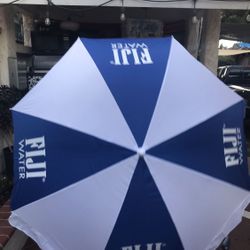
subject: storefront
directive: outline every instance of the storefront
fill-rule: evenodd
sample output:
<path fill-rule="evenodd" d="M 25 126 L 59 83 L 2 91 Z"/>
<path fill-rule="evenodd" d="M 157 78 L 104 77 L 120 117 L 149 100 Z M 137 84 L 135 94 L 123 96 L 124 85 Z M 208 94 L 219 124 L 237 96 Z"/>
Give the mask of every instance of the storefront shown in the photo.
<path fill-rule="evenodd" d="M 172 35 L 185 46 L 188 47 L 188 38 L 190 25 L 188 23 L 192 18 L 194 12 L 187 9 L 143 8 L 129 7 L 124 8 L 118 7 L 85 7 L 50 5 L 11 5 L 0 8 L 1 14 L 0 26 L 2 31 L 0 35 L 1 48 L 0 49 L 0 77 L 0 84 L 5 84 L 22 88 L 30 88 L 43 76 L 70 47 L 77 37 L 97 38 L 118 37 L 158 37 Z"/>

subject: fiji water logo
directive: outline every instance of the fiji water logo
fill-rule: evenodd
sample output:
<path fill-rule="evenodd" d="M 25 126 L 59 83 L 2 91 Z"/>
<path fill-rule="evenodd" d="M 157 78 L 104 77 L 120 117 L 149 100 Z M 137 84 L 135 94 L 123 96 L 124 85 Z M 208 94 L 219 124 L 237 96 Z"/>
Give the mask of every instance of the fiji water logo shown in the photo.
<path fill-rule="evenodd" d="M 138 65 L 153 64 L 153 63 L 149 50 L 148 46 L 144 43 L 113 43 L 111 45 L 113 54 L 113 58 L 114 59 L 109 62 L 113 65 Z"/>
<path fill-rule="evenodd" d="M 44 183 L 46 179 L 46 163 L 45 158 L 46 154 L 45 147 L 45 139 L 43 135 L 42 137 L 41 137 L 26 139 L 19 141 L 18 156 L 18 163 L 19 179 L 28 179 L 41 178 Z"/>
<path fill-rule="evenodd" d="M 166 243 L 158 242 L 159 243 L 154 243 L 140 244 L 129 246 L 125 246 L 120 249 L 123 250 L 161 250 L 166 249 Z"/>
<path fill-rule="evenodd" d="M 226 167 L 231 167 L 241 165 L 243 162 L 243 158 L 242 141 L 242 137 L 240 128 L 228 128 L 224 123 L 223 131 L 223 135 L 224 151 L 225 161 Z"/>

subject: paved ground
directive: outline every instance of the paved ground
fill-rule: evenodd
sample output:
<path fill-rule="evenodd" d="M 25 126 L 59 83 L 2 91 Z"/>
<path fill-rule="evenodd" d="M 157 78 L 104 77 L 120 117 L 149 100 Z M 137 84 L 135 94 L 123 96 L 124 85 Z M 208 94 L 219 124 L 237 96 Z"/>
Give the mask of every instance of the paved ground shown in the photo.
<path fill-rule="evenodd" d="M 34 241 L 29 238 L 26 243 L 22 250 L 40 250 L 40 249 Z"/>
<path fill-rule="evenodd" d="M 240 224 L 231 232 L 229 236 L 230 242 L 230 248 L 227 250 L 250 250 L 250 213 L 248 214 L 246 211 L 245 215 L 245 216 Z M 250 203 L 247 209 L 247 211 L 249 211 L 250 212 Z M 219 248 L 216 250 L 221 250 L 224 248 Z"/>
<path fill-rule="evenodd" d="M 229 250 L 250 250 L 250 220 L 245 218 L 244 217 L 242 222 L 230 235 L 231 242 Z"/>

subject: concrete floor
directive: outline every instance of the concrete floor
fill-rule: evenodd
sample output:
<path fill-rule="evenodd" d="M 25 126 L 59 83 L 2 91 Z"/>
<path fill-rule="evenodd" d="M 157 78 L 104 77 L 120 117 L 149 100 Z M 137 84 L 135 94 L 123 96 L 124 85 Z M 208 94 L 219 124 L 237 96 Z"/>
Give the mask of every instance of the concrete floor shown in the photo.
<path fill-rule="evenodd" d="M 25 245 L 22 249 L 23 250 L 40 250 L 40 249 L 34 241 L 29 238 L 28 239 Z"/>
<path fill-rule="evenodd" d="M 246 218 L 244 217 L 241 223 L 231 232 L 229 236 L 230 242 L 230 248 L 227 250 L 250 250 L 250 218 Z M 246 210 L 250 212 L 250 203 Z M 223 248 L 222 249 L 221 247 L 216 250 L 222 250 Z"/>

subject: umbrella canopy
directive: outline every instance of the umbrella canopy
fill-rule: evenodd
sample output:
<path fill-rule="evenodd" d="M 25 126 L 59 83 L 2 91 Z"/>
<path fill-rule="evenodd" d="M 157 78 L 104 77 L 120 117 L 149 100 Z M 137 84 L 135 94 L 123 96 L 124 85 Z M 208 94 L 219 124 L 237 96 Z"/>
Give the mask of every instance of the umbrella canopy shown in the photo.
<path fill-rule="evenodd" d="M 42 249 L 76 249 L 99 250 L 104 249 L 115 250 L 214 249 L 230 231 L 240 222 L 244 209 L 250 201 L 246 151 L 242 120 L 244 116 L 244 101 L 191 56 L 177 41 L 170 37 L 151 39 L 78 39 L 68 52 L 52 69 L 13 109 L 15 132 L 15 183 L 12 199 L 12 211 L 10 223 L 32 237 Z"/>

